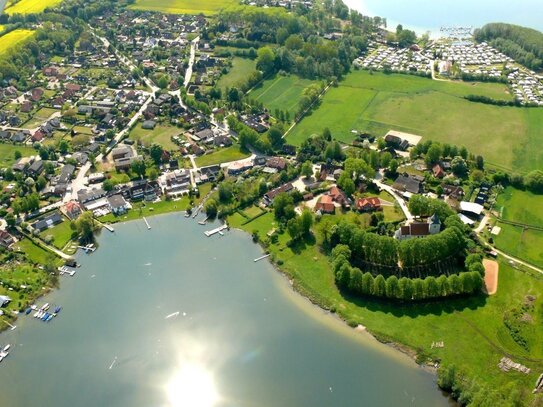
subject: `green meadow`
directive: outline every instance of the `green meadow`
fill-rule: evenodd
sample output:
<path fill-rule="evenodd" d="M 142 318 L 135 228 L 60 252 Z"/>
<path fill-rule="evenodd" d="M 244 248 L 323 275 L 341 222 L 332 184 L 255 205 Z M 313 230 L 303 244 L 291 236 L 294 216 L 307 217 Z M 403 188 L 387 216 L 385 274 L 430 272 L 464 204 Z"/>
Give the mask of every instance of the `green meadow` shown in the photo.
<path fill-rule="evenodd" d="M 505 85 L 492 83 L 432 81 L 426 78 L 397 74 L 371 73 L 367 71 L 353 71 L 335 88 L 331 88 L 323 98 L 321 106 L 301 121 L 289 134 L 287 140 L 291 143 L 298 145 L 313 134 L 319 134 L 327 126 L 337 140 L 350 143 L 354 138 L 352 130 L 365 131 L 381 136 L 391 129 L 417 134 L 429 139 L 468 147 L 471 152 L 483 155 L 487 163 L 503 169 L 524 172 L 541 167 L 543 163 L 543 150 L 535 148 L 543 138 L 543 109 L 533 108 L 501 107 L 467 101 L 464 96 L 474 94 L 505 100 L 513 99 Z"/>
<path fill-rule="evenodd" d="M 136 0 L 134 4 L 129 7 L 136 9 L 175 14 L 198 14 L 202 13 L 206 15 L 211 15 L 215 14 L 220 10 L 240 3 L 236 0 L 165 0 Z"/>
<path fill-rule="evenodd" d="M 289 112 L 291 119 L 298 110 L 298 105 L 305 89 L 314 82 L 310 80 L 301 78 L 295 75 L 282 76 L 278 75 L 264 81 L 250 92 L 249 97 L 263 103 L 266 108 L 273 114 L 278 109 Z"/>
<path fill-rule="evenodd" d="M 256 62 L 248 58 L 234 57 L 232 60 L 232 67 L 229 68 L 229 72 L 226 74 L 221 76 L 217 84 L 217 87 L 224 91 L 227 88 L 238 86 L 242 82 L 243 82 L 247 79 L 248 75 L 255 71 L 256 67 Z"/>

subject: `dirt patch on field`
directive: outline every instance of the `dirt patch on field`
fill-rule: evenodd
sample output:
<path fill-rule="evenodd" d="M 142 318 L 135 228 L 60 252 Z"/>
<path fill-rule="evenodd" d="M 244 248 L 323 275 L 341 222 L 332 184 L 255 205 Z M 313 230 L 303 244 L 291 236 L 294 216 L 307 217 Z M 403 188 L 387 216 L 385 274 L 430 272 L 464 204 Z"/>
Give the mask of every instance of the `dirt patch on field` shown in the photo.
<path fill-rule="evenodd" d="M 483 259 L 483 264 L 485 268 L 485 284 L 486 290 L 489 295 L 493 295 L 497 292 L 498 284 L 498 276 L 499 266 L 497 262 L 493 260 Z"/>

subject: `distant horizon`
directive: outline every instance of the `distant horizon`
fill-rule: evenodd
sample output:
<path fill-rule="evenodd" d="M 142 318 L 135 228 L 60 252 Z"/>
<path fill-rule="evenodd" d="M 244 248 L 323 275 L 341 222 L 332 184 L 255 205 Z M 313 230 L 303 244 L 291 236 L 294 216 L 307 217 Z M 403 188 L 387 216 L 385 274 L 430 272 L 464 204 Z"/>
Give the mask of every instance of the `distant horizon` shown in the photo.
<path fill-rule="evenodd" d="M 543 20 L 534 16 L 543 15 L 543 5 L 536 0 L 527 0 L 520 11 L 517 4 L 513 11 L 508 8 L 512 6 L 508 3 L 497 6 L 495 1 L 483 0 L 475 3 L 467 0 L 461 0 L 454 3 L 456 7 L 443 3 L 428 2 L 427 0 L 414 0 L 408 4 L 402 1 L 392 0 L 344 0 L 345 4 L 351 8 L 369 16 L 379 16 L 387 19 L 387 28 L 393 30 L 398 24 L 402 24 L 405 28 L 412 29 L 419 35 L 429 31 L 432 37 L 440 37 L 440 26 L 470 26 L 474 29 L 479 28 L 486 24 L 496 22 L 513 24 L 531 28 L 543 33 Z M 428 11 L 424 13 L 418 11 L 424 8 Z M 541 12 L 533 12 L 534 9 Z M 464 4 L 465 10 L 461 9 Z"/>

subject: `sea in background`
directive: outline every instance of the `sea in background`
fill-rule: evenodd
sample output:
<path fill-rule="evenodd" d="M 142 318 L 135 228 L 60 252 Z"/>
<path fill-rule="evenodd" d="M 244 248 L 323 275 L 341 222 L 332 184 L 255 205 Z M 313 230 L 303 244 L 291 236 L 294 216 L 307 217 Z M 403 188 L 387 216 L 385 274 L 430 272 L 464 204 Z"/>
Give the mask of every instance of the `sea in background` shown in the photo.
<path fill-rule="evenodd" d="M 366 15 L 383 17 L 387 19 L 387 28 L 393 31 L 400 22 L 405 28 L 414 29 L 419 35 L 429 31 L 434 38 L 440 36 L 440 26 L 471 26 L 476 29 L 490 22 L 502 22 L 520 25 L 543 31 L 543 1 L 537 0 L 508 1 L 502 0 L 449 0 L 445 1 L 413 0 L 343 0 L 350 7 Z"/>
<path fill-rule="evenodd" d="M 201 226 L 178 213 L 150 218 L 152 230 L 148 230 L 142 220 L 115 225 L 115 233 L 103 231 L 98 240 L 100 248 L 91 255 L 79 254 L 77 260 L 82 264 L 75 277 L 62 277 L 61 288 L 37 302 L 63 306 L 59 316 L 47 323 L 22 314 L 17 322 L 17 329 L 0 334 L 0 344 L 12 343 L 11 355 L 0 364 L 1 406 L 112 407 L 260 407 L 401 406 L 440 407 L 452 404 L 437 388 L 434 374 L 418 366 L 406 356 L 347 326 L 342 321 L 314 306 L 292 290 L 288 282 L 267 260 L 254 262 L 262 253 L 260 246 L 253 244 L 249 235 L 236 230 L 208 238 L 202 233 L 214 225 Z"/>

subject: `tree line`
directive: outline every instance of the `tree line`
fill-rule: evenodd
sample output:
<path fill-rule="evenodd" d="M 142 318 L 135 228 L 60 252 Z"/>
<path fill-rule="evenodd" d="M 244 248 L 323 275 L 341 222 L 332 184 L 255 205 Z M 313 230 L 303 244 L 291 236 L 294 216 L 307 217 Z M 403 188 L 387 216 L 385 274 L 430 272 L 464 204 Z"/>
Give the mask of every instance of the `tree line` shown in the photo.
<path fill-rule="evenodd" d="M 476 40 L 480 42 L 486 41 L 503 53 L 514 59 L 523 65 L 531 69 L 536 70 L 543 68 L 543 33 L 533 29 L 510 24 L 500 23 L 490 23 L 475 31 L 474 35 Z"/>
<path fill-rule="evenodd" d="M 336 283 L 338 287 L 355 295 L 379 297 L 393 300 L 412 301 L 417 301 L 465 295 L 471 295 L 480 291 L 483 285 L 483 278 L 481 272 L 474 268 L 470 268 L 468 272 L 462 272 L 458 274 L 442 275 L 438 277 L 430 276 L 423 279 L 419 278 L 412 279 L 405 277 L 398 278 L 395 274 L 386 278 L 381 274 L 375 276 L 368 272 L 363 273 L 359 268 L 353 267 L 349 264 L 350 250 L 347 245 L 338 245 L 332 251 L 332 264 Z"/>

